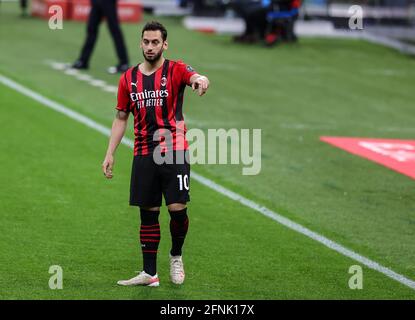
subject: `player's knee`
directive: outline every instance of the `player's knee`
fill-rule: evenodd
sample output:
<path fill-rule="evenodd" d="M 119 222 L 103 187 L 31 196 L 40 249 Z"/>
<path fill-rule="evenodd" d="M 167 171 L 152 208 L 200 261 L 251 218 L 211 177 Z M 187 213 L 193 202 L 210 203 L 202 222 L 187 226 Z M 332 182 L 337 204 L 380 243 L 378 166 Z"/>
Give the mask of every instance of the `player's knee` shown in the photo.
<path fill-rule="evenodd" d="M 174 204 L 169 204 L 168 206 L 168 210 L 171 211 L 178 211 L 182 210 L 186 208 L 186 204 L 184 203 L 172 203 Z"/>
<path fill-rule="evenodd" d="M 147 211 L 160 211 L 160 207 L 141 207 L 139 208 Z"/>

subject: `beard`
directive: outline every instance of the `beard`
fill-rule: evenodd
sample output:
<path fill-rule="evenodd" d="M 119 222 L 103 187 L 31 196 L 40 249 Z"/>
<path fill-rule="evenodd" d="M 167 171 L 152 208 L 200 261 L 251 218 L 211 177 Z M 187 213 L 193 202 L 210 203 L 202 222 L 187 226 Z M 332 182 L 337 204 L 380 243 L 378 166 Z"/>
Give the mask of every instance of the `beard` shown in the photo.
<path fill-rule="evenodd" d="M 163 53 L 163 49 L 162 49 L 157 53 L 150 57 L 146 56 L 144 50 L 142 51 L 144 59 L 151 64 L 153 64 L 157 63 L 160 59 Z"/>

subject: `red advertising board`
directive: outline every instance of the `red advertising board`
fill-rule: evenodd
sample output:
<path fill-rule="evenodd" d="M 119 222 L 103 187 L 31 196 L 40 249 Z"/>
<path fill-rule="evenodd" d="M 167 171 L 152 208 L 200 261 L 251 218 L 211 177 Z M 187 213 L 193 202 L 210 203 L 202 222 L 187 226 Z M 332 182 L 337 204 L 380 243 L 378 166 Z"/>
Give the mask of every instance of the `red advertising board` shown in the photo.
<path fill-rule="evenodd" d="M 121 22 L 140 22 L 142 18 L 142 7 L 138 1 L 119 0 L 117 6 L 117 10 L 118 16 Z M 91 8 L 89 0 L 72 0 L 72 14 L 71 19 L 77 21 L 87 21 L 89 13 Z"/>
<path fill-rule="evenodd" d="M 91 6 L 90 0 L 33 0 L 32 2 L 31 9 L 32 15 L 46 19 L 47 19 L 55 13 L 52 6 L 56 5 L 61 7 L 63 12 L 63 19 L 67 20 L 70 19 L 77 21 L 87 21 Z M 127 22 L 136 23 L 142 21 L 142 7 L 139 1 L 135 0 L 119 0 L 117 3 L 117 10 L 118 16 L 121 22 Z"/>
<path fill-rule="evenodd" d="M 61 7 L 62 11 L 62 18 L 65 20 L 70 18 L 71 12 L 71 0 L 32 0 L 31 5 L 31 12 L 32 16 L 36 16 L 41 18 L 48 19 L 53 15 L 56 14 L 55 6 Z"/>
<path fill-rule="evenodd" d="M 351 153 L 373 161 L 391 169 L 415 179 L 415 140 L 382 139 L 364 138 L 331 137 L 330 137 L 321 137 L 320 140 L 347 151 Z"/>

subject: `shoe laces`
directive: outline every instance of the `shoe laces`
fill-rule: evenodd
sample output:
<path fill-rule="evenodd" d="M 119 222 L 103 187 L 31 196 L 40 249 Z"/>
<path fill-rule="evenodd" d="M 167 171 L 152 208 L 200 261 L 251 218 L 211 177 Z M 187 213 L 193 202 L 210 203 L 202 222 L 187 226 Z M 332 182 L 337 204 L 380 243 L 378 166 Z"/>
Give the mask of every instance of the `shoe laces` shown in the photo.
<path fill-rule="evenodd" d="M 151 276 L 149 277 L 154 278 L 154 276 L 152 276 L 148 274 L 143 270 L 141 271 L 135 271 L 138 275 L 136 277 L 140 276 L 145 277 Z M 155 276 L 158 274 L 156 272 L 156 275 Z"/>
<path fill-rule="evenodd" d="M 176 275 L 182 274 L 183 270 L 183 264 L 181 260 L 179 259 L 172 259 L 171 263 L 172 267 L 172 273 Z"/>

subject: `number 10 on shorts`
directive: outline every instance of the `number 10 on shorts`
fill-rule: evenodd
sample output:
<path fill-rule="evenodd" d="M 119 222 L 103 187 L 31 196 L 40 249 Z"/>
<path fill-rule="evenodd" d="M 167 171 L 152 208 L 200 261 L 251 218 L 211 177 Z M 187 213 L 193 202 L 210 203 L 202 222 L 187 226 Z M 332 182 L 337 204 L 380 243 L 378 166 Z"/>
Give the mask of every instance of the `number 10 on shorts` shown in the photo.
<path fill-rule="evenodd" d="M 187 174 L 183 175 L 177 175 L 177 177 L 179 181 L 179 190 L 181 191 L 183 190 L 183 186 L 186 190 L 189 190 L 189 179 Z"/>

